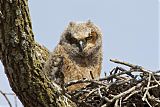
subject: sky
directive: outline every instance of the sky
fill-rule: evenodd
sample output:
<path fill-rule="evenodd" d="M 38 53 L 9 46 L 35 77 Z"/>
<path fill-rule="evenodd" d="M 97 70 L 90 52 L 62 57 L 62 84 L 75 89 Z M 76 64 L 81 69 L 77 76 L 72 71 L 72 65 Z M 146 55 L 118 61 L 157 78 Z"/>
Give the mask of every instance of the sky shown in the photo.
<path fill-rule="evenodd" d="M 159 19 L 159 12 L 160 8 L 158 6 L 158 0 L 99 0 L 101 1 L 95 0 L 66 0 L 68 1 L 60 0 L 45 0 L 47 1 L 42 0 L 38 1 L 34 0 L 29 0 L 29 4 L 32 22 L 34 35 L 36 40 L 37 41 L 47 47 L 51 52 L 59 41 L 61 35 L 63 31 L 70 21 L 86 21 L 89 19 L 97 25 L 99 26 L 103 34 L 103 65 L 102 72 L 101 76 L 103 76 L 104 72 L 109 72 L 112 68 L 117 66 L 117 64 L 110 63 L 108 59 L 117 59 L 129 62 L 135 64 L 140 65 L 148 69 L 155 70 L 160 69 L 159 64 L 160 66 L 160 59 L 159 55 L 160 51 L 159 49 L 160 45 L 159 30 L 158 24 L 160 24 Z M 0 90 L 7 92 L 12 92 L 6 77 L 4 73 L 2 64 L 0 64 Z M 0 107 L 8 107 L 7 103 L 0 94 Z M 15 105 L 13 97 L 9 97 L 12 102 L 13 106 Z M 18 107 L 22 107 L 22 106 L 18 101 Z"/>

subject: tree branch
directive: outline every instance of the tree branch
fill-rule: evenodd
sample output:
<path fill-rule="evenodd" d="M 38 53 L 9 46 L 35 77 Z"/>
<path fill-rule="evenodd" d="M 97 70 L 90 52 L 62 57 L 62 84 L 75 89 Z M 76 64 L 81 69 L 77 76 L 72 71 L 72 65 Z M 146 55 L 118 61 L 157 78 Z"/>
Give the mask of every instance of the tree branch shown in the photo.
<path fill-rule="evenodd" d="M 70 106 L 74 106 L 76 105 L 61 93 L 61 88 L 57 85 L 53 83 L 53 85 L 46 75 L 45 72 L 42 72 L 42 69 L 45 62 L 48 58 L 49 54 L 48 50 L 34 41 L 34 36 L 32 31 L 32 27 L 28 6 L 28 0 L 0 0 L 0 44 L 1 56 L 1 60 L 4 66 L 5 72 L 8 78 L 11 87 L 21 101 L 25 107 L 51 107 L 55 106 L 57 107 Z"/>
<path fill-rule="evenodd" d="M 3 95 L 7 102 L 9 106 L 10 107 L 12 107 L 11 103 L 5 93 L 3 93 L 0 89 L 0 93 Z"/>

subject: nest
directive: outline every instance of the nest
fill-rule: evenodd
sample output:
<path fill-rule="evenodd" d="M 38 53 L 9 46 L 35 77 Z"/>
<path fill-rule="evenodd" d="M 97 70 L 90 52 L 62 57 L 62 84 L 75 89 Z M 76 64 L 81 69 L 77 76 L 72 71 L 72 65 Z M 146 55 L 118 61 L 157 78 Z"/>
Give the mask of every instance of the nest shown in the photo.
<path fill-rule="evenodd" d="M 95 79 L 90 80 L 84 79 L 86 80 L 78 80 L 69 82 L 64 86 L 66 87 L 80 83 L 88 83 L 89 85 L 84 88 L 71 92 L 67 92 L 65 93 L 67 97 L 68 97 L 73 101 L 80 107 L 160 107 L 160 71 L 152 71 L 145 69 L 142 67 L 137 65 L 129 64 L 129 63 L 116 60 L 111 60 L 112 62 L 124 65 L 130 68 L 115 67 L 117 68 L 115 68 L 111 71 L 109 76 L 105 76 L 104 78 L 100 78 L 99 80 L 93 80 Z"/>

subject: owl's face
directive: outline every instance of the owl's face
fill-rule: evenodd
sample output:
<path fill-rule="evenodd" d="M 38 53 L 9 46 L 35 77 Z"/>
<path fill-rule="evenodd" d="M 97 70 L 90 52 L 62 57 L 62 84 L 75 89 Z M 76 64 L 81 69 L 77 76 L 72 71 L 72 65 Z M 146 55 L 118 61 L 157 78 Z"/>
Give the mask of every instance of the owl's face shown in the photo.
<path fill-rule="evenodd" d="M 70 22 L 69 26 L 67 28 L 64 32 L 62 36 L 61 41 L 60 41 L 62 45 L 63 45 L 66 52 L 72 56 L 76 56 L 87 57 L 92 54 L 95 54 L 100 48 L 102 44 L 101 38 L 102 38 L 101 32 L 100 32 L 99 28 L 94 25 L 92 25 L 94 24 L 90 22 L 82 23 L 78 23 Z"/>

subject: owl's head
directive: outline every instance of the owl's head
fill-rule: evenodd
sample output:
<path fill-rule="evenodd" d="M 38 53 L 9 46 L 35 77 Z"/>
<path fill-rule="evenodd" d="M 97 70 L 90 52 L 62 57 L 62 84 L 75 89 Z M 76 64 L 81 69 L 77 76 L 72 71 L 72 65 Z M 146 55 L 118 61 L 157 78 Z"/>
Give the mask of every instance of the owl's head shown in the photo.
<path fill-rule="evenodd" d="M 63 45 L 63 46 L 65 50 L 69 55 L 76 56 L 87 57 L 93 54 L 97 53 L 102 46 L 102 35 L 100 29 L 95 25 L 92 22 L 88 21 L 84 23 L 80 23 L 70 22 L 68 26 L 64 32 L 63 33 L 61 37 L 60 44 Z"/>

